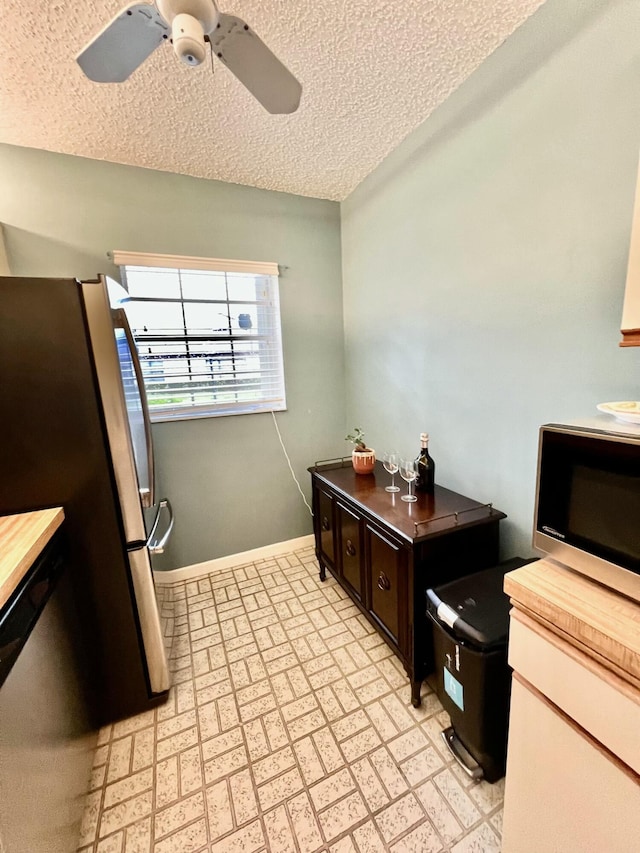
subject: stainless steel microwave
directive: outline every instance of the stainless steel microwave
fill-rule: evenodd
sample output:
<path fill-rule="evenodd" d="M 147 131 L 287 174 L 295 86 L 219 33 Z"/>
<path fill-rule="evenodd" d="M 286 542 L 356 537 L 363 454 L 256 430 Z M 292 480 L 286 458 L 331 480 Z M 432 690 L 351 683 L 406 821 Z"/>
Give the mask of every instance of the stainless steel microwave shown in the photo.
<path fill-rule="evenodd" d="M 616 422 L 604 417 L 562 424 L 547 424 L 540 428 L 533 546 L 558 562 L 640 602 L 640 425 Z"/>

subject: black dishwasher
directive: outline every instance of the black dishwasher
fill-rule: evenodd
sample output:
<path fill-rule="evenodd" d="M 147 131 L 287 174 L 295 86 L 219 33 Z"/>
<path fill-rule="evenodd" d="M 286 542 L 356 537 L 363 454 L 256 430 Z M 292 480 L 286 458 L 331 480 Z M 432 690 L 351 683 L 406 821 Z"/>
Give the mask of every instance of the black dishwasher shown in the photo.
<path fill-rule="evenodd" d="M 5 681 L 40 614 L 56 586 L 64 566 L 63 539 L 62 531 L 57 531 L 31 567 L 0 612 L 0 688 Z"/>
<path fill-rule="evenodd" d="M 66 532 L 61 527 L 44 547 L 0 611 L 0 851 L 10 853 L 75 853 L 78 847 L 81 820 L 96 738 L 88 713 L 86 664 L 80 639 L 71 573 L 67 568 Z"/>

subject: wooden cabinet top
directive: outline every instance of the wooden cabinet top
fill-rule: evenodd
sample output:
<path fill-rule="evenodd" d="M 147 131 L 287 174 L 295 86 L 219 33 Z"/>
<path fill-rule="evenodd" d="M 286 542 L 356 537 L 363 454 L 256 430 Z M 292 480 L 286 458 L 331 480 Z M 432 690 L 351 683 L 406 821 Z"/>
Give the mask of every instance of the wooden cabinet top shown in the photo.
<path fill-rule="evenodd" d="M 0 609 L 6 603 L 24 576 L 63 521 L 65 512 L 60 508 L 48 509 L 0 517 Z"/>
<path fill-rule="evenodd" d="M 488 505 L 480 503 L 436 484 L 434 495 L 416 492 L 418 499 L 415 503 L 402 502 L 401 495 L 407 492 L 407 484 L 397 474 L 395 483 L 401 487 L 401 492 L 391 493 L 385 491 L 385 487 L 390 484 L 390 476 L 384 469 L 381 463 L 377 461 L 374 473 L 367 475 L 356 474 L 350 463 L 342 465 L 318 465 L 308 469 L 319 483 L 324 483 L 339 495 L 358 505 L 367 514 L 393 530 L 403 539 L 413 544 L 463 528 L 495 522 L 506 517 L 504 513 Z"/>
<path fill-rule="evenodd" d="M 640 605 L 609 589 L 548 559 L 541 559 L 505 575 L 504 589 L 516 606 L 527 612 L 544 625 L 599 662 L 608 663 L 620 674 L 629 676 L 633 683 L 640 686 Z"/>

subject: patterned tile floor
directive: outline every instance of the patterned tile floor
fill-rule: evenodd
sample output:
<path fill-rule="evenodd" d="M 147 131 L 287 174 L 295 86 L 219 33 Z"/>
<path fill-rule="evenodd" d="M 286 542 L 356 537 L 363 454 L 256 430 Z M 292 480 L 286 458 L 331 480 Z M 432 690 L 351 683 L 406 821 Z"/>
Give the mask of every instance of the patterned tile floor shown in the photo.
<path fill-rule="evenodd" d="M 167 705 L 101 730 L 84 817 L 80 848 L 83 853 L 310 853 L 321 850 L 333 853 L 437 853 L 500 853 L 503 784 L 470 783 L 441 745 L 440 732 L 449 722 L 435 694 L 424 684 L 422 708 L 412 709 L 408 682 L 401 664 L 332 578 L 321 584 L 312 547 L 278 558 L 251 563 L 185 583 L 159 587 L 167 634 L 172 637 L 171 660 L 174 683 Z"/>

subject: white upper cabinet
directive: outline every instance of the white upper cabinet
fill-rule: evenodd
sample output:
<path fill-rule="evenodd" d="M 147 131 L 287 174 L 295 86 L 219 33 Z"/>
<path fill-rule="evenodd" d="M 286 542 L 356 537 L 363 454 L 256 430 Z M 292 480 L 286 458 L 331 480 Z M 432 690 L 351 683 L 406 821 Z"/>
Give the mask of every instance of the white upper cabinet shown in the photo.
<path fill-rule="evenodd" d="M 4 240 L 3 227 L 1 222 L 0 225 L 0 275 L 7 276 L 11 275 L 10 271 L 7 256 Z"/>
<path fill-rule="evenodd" d="M 636 191 L 627 276 L 621 329 L 622 335 L 621 346 L 640 346 L 640 172 L 639 174 Z"/>

